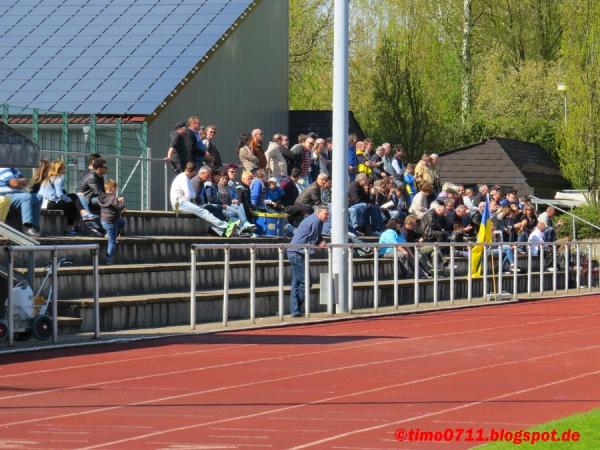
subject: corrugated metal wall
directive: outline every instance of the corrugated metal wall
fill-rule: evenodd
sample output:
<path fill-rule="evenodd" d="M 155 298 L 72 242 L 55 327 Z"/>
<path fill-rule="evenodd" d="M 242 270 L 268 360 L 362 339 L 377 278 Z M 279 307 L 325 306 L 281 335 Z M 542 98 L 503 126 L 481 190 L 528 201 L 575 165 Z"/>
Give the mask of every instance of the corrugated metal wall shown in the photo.
<path fill-rule="evenodd" d="M 266 142 L 275 131 L 287 133 L 288 123 L 288 0 L 261 0 L 256 7 L 227 40 L 223 43 L 194 77 L 148 126 L 148 140 L 154 157 L 165 157 L 167 149 L 169 132 L 177 121 L 186 119 L 191 115 L 198 114 L 203 124 L 215 123 L 218 127 L 216 144 L 225 162 L 237 161 L 236 146 L 240 134 L 257 127 L 262 129 Z M 152 169 L 152 209 L 164 209 L 165 185 L 162 163 L 154 163 Z M 169 170 L 169 180 L 173 176 Z"/>

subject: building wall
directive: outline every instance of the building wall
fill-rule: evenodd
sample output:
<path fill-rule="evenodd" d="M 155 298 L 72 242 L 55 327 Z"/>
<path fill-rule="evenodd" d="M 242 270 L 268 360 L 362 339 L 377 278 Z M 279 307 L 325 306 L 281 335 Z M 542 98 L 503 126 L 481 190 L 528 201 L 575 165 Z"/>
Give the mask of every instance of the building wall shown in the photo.
<path fill-rule="evenodd" d="M 214 53 L 191 80 L 148 125 L 148 140 L 154 157 L 162 157 L 166 155 L 170 130 L 177 121 L 185 120 L 192 115 L 198 115 L 203 124 L 215 123 L 218 127 L 216 144 L 225 162 L 238 161 L 236 149 L 239 135 L 255 128 L 262 128 L 266 142 L 275 131 L 287 133 L 288 123 L 288 2 L 283 0 L 261 0 L 250 14 Z M 164 190 L 168 184 L 164 180 L 164 167 L 160 164 L 154 164 L 152 174 L 153 183 L 152 204 L 153 209 L 162 209 L 164 205 Z M 169 180 L 173 176 L 169 170 Z"/>

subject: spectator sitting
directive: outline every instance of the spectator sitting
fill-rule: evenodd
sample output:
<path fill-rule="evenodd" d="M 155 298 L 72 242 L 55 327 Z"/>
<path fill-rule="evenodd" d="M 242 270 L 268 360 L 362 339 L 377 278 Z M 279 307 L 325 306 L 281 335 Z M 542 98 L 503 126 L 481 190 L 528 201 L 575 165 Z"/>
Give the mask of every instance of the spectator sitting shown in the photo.
<path fill-rule="evenodd" d="M 473 197 L 472 199 L 472 203 L 475 208 L 478 208 L 478 206 L 481 202 L 485 202 L 489 191 L 489 189 L 487 185 L 483 184 L 484 185 L 480 185 L 478 190 L 478 194 Z"/>
<path fill-rule="evenodd" d="M 421 189 L 414 197 L 410 206 L 409 211 L 410 214 L 414 214 L 417 218 L 421 218 L 429 208 L 428 196 L 434 191 L 430 183 L 426 183 L 421 185 Z"/>
<path fill-rule="evenodd" d="M 562 227 L 564 223 L 562 219 L 555 224 L 553 219 L 556 215 L 557 210 L 553 207 L 549 206 L 546 211 L 538 216 L 538 222 L 544 222 L 545 226 L 544 232 L 545 234 L 545 242 L 555 242 L 557 239 L 557 235 L 556 230 Z"/>
<path fill-rule="evenodd" d="M 34 193 L 26 192 L 27 181 L 18 169 L 14 168 L 0 168 L 0 194 L 10 200 L 10 210 L 20 210 L 22 222 L 24 228 L 24 232 L 30 236 L 37 237 L 41 235 L 39 229 L 40 214 L 43 197 L 38 193 Z"/>
<path fill-rule="evenodd" d="M 252 212 L 253 208 L 251 198 L 251 193 L 250 186 L 252 182 L 254 177 L 253 173 L 245 170 L 242 174 L 240 183 L 236 187 L 236 196 L 240 204 L 245 210 L 246 216 L 250 221 L 253 216 Z"/>
<path fill-rule="evenodd" d="M 92 171 L 88 172 L 82 179 L 77 190 L 77 194 L 81 201 L 82 206 L 88 211 L 92 207 L 98 207 L 98 202 L 97 197 L 104 192 L 104 175 L 108 172 L 106 161 L 101 158 L 97 158 L 92 161 Z M 89 218 L 84 216 L 84 219 Z"/>
<path fill-rule="evenodd" d="M 395 245 L 407 242 L 401 231 L 403 226 L 399 220 L 392 218 L 387 222 L 385 231 L 381 235 L 379 239 L 379 243 L 384 244 L 395 244 L 388 246 L 379 248 L 379 254 L 383 257 L 394 257 L 394 247 L 396 247 L 402 275 L 407 278 L 412 278 L 414 275 L 414 255 L 410 248 L 400 245 Z M 425 276 L 424 272 L 421 276 Z"/>
<path fill-rule="evenodd" d="M 229 237 L 236 233 L 237 227 L 240 223 L 232 221 L 228 223 L 219 219 L 205 209 L 193 203 L 195 199 L 196 194 L 191 184 L 191 179 L 196 175 L 194 163 L 188 162 L 185 167 L 184 172 L 176 176 L 171 186 L 170 193 L 170 199 L 172 207 L 177 211 L 188 212 L 195 215 L 209 223 L 212 230 L 219 236 Z"/>
<path fill-rule="evenodd" d="M 360 141 L 356 143 L 356 155 L 357 169 L 357 173 L 363 173 L 370 177 L 372 176 L 373 171 L 373 167 L 375 164 L 375 162 L 371 161 L 371 155 L 367 152 L 365 142 Z"/>
<path fill-rule="evenodd" d="M 98 202 L 101 208 L 101 224 L 105 231 L 108 242 L 106 257 L 106 264 L 111 265 L 117 243 L 117 236 L 123 233 L 126 224 L 125 219 L 121 216 L 125 208 L 125 202 L 123 197 L 117 197 L 117 184 L 113 179 L 108 179 L 105 183 L 104 187 L 105 193 L 98 196 Z"/>
<path fill-rule="evenodd" d="M 383 167 L 384 163 L 383 156 L 384 158 L 385 149 L 383 146 L 379 146 L 376 150 L 374 155 L 370 159 L 373 164 L 372 169 L 372 173 L 374 180 L 376 180 L 387 177 L 387 176 L 392 174 L 386 173 Z"/>
<path fill-rule="evenodd" d="M 265 212 L 267 208 L 265 204 L 266 192 L 265 184 L 266 178 L 266 173 L 264 169 L 259 169 L 255 172 L 253 180 L 250 186 L 252 209 Z"/>
<path fill-rule="evenodd" d="M 517 242 L 527 242 L 530 234 L 536 226 L 537 222 L 537 218 L 534 211 L 534 207 L 531 205 L 526 205 L 520 218 L 519 222 L 515 223 L 514 227 L 517 233 Z"/>
<path fill-rule="evenodd" d="M 231 206 L 236 205 L 240 206 L 236 196 L 236 187 L 237 183 L 233 184 L 229 177 L 230 177 L 231 171 L 229 170 L 224 170 L 221 174 L 218 185 L 218 192 L 219 200 L 221 204 Z"/>
<path fill-rule="evenodd" d="M 296 185 L 299 178 L 300 171 L 296 168 L 293 168 L 289 176 L 283 178 L 280 182 L 280 186 L 283 192 L 283 195 L 281 199 L 281 205 L 285 208 L 294 205 L 296 200 L 299 195 L 299 191 Z"/>
<path fill-rule="evenodd" d="M 406 152 L 402 146 L 397 146 L 395 150 L 395 155 L 392 161 L 392 165 L 397 178 L 403 179 L 407 167 L 404 163 L 405 154 Z M 412 174 L 414 174 L 414 165 L 412 165 L 413 169 Z M 412 195 L 416 194 L 416 189 L 415 189 Z M 403 180 L 406 182 L 406 179 Z M 414 182 L 414 178 L 412 181 Z"/>
<path fill-rule="evenodd" d="M 77 218 L 81 216 L 85 220 L 94 220 L 92 215 L 84 208 L 76 194 L 66 194 L 64 188 L 64 174 L 66 169 L 64 161 L 58 160 L 53 162 L 47 176 L 41 182 L 40 193 L 43 197 L 46 204 L 46 209 L 56 209 L 64 211 L 67 221 L 67 228 L 64 233 L 72 236 L 77 235 L 75 228 Z"/>
<path fill-rule="evenodd" d="M 469 215 L 467 209 L 464 205 L 459 205 L 454 212 L 454 220 L 452 232 L 449 239 L 453 242 L 460 242 L 464 241 L 464 238 L 468 236 L 470 237 L 474 236 L 474 228 L 471 223 Z"/>
<path fill-rule="evenodd" d="M 473 202 L 475 194 L 474 193 L 474 189 L 470 188 L 466 188 L 464 192 L 464 195 L 462 196 L 463 204 L 467 207 L 468 211 L 476 211 L 477 207 Z"/>
<path fill-rule="evenodd" d="M 281 200 L 283 196 L 283 190 L 279 186 L 277 179 L 278 178 L 272 177 L 268 180 L 265 197 L 265 204 L 271 208 L 278 211 L 282 211 Z"/>
<path fill-rule="evenodd" d="M 42 159 L 37 167 L 34 171 L 31 181 L 29 189 L 28 189 L 30 193 L 39 193 L 40 188 L 42 183 L 47 177 L 50 170 L 51 166 L 50 162 L 48 160 Z"/>
<path fill-rule="evenodd" d="M 437 203 L 433 203 L 431 208 L 424 214 L 421 220 L 421 225 L 425 241 L 434 242 L 448 242 L 449 238 L 447 230 L 447 226 L 445 218 L 446 209 L 444 205 Z"/>

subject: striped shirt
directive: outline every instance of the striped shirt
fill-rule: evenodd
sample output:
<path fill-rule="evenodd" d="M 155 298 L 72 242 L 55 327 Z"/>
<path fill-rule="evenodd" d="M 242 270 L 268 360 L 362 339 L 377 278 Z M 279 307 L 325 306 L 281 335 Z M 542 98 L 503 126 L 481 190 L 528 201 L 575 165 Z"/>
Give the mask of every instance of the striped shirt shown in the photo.
<path fill-rule="evenodd" d="M 310 171 L 312 164 L 312 153 L 311 151 L 304 148 L 303 147 L 302 160 L 302 164 L 300 170 L 300 176 L 303 177 L 307 176 L 310 172 Z"/>
<path fill-rule="evenodd" d="M 20 190 L 13 188 L 9 185 L 10 180 L 14 179 L 23 178 L 22 174 L 18 169 L 14 168 L 0 168 L 0 194 L 3 194 L 15 192 L 20 192 Z"/>

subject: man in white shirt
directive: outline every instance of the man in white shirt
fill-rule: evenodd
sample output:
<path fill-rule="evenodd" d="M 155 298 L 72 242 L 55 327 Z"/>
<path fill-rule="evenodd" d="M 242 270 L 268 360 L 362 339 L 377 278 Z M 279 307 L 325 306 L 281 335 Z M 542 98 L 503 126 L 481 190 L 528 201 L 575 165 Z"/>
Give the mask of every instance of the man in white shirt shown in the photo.
<path fill-rule="evenodd" d="M 528 242 L 534 244 L 541 244 L 545 242 L 545 238 L 544 233 L 546 227 L 544 222 L 538 221 L 537 225 L 529 235 Z M 541 246 L 539 245 L 531 245 L 531 253 L 534 257 L 539 255 L 539 250 Z"/>
<path fill-rule="evenodd" d="M 196 174 L 194 166 L 194 163 L 188 162 L 185 167 L 184 171 L 175 177 L 171 186 L 170 193 L 170 199 L 172 207 L 177 210 L 194 214 L 209 223 L 212 229 L 217 235 L 227 237 L 235 235 L 239 222 L 235 221 L 226 222 L 219 219 L 205 209 L 193 203 L 196 193 L 192 187 L 191 180 Z"/>

